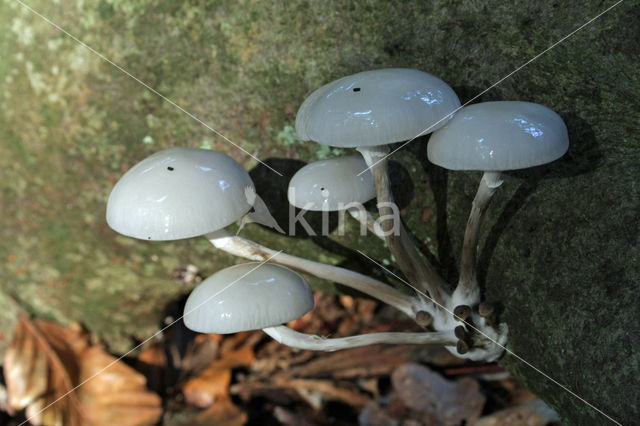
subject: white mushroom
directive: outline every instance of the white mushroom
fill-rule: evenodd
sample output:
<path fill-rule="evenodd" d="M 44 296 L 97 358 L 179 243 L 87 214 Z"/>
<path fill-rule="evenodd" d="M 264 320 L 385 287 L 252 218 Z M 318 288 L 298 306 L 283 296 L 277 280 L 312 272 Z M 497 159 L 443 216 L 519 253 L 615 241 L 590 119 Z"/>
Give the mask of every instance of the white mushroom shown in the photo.
<path fill-rule="evenodd" d="M 357 148 L 365 146 L 375 146 L 408 140 L 432 132 L 445 124 L 451 114 L 461 104 L 453 89 L 440 79 L 430 74 L 418 70 L 397 68 L 366 71 L 341 78 L 325 85 L 313 92 L 302 104 L 297 113 L 295 126 L 298 134 L 303 140 L 312 140 L 326 145 Z"/>
<path fill-rule="evenodd" d="M 483 214 L 494 192 L 502 183 L 500 176 L 501 171 L 525 168 L 548 163 L 560 157 L 567 151 L 569 143 L 567 129 L 561 117 L 547 107 L 534 103 L 515 101 L 502 101 L 475 104 L 461 109 L 449 123 L 431 136 L 428 146 L 428 157 L 431 162 L 451 170 L 479 170 L 484 171 L 469 217 L 464 239 L 459 283 L 452 297 L 451 306 L 477 304 L 481 298 L 477 281 L 475 267 L 479 230 Z"/>
<path fill-rule="evenodd" d="M 367 228 L 379 237 L 384 238 L 380 227 L 368 211 L 362 205 L 376 196 L 372 173 L 366 169 L 366 163 L 360 155 L 353 155 L 309 163 L 296 172 L 290 181 L 288 188 L 288 197 L 289 203 L 303 210 L 318 211 L 347 211 L 362 224 L 363 230 Z M 367 171 L 359 175 L 363 170 Z"/>
<path fill-rule="evenodd" d="M 387 144 L 411 139 L 431 132 L 445 124 L 452 114 L 460 105 L 459 99 L 451 88 L 442 80 L 425 72 L 409 69 L 383 69 L 359 73 L 339 79 L 324 86 L 312 93 L 301 105 L 296 118 L 296 130 L 300 137 L 324 144 L 343 147 L 357 147 L 373 173 L 382 228 L 389 247 L 407 278 L 418 287 L 428 292 L 438 306 L 446 302 L 446 285 L 430 264 L 422 257 L 409 237 L 401 222 L 392 220 L 397 216 L 392 208 L 393 202 L 387 168 Z"/>
<path fill-rule="evenodd" d="M 431 135 L 428 147 L 428 157 L 431 162 L 451 170 L 463 170 L 502 171 L 521 169 L 548 163 L 566 154 L 569 144 L 567 128 L 561 117 L 551 109 L 539 104 L 520 101 L 498 101 L 479 103 L 462 108 L 446 126 Z"/>
<path fill-rule="evenodd" d="M 144 240 L 174 240 L 195 237 L 220 229 L 234 222 L 250 210 L 251 206 L 244 195 L 245 188 L 254 186 L 248 174 L 242 166 L 225 154 L 210 150 L 176 147 L 154 153 L 134 166 L 117 182 L 108 199 L 106 218 L 110 227 L 121 234 Z"/>
<path fill-rule="evenodd" d="M 209 277 L 193 290 L 185 304 L 183 320 L 187 328 L 197 332 L 210 333 L 229 333 L 260 329 L 281 343 L 302 349 L 330 351 L 380 343 L 409 344 L 454 344 L 456 340 L 454 332 L 432 333 L 376 333 L 332 339 L 325 339 L 315 335 L 300 333 L 281 325 L 302 316 L 313 308 L 313 296 L 309 285 L 301 276 L 285 267 L 271 264 L 247 263 L 226 268 Z"/>
<path fill-rule="evenodd" d="M 107 222 L 116 232 L 143 240 L 174 240 L 203 235 L 218 248 L 251 260 L 265 260 L 276 252 L 227 232 L 223 228 L 241 218 L 251 207 L 245 189 L 254 187 L 253 182 L 242 166 L 226 155 L 215 151 L 189 148 L 171 148 L 153 154 L 132 167 L 116 184 L 107 202 Z M 386 302 L 412 317 L 417 310 L 414 299 L 375 279 L 346 269 L 283 254 L 272 260 L 325 279 L 331 280 L 365 293 Z M 265 252 L 270 254 L 262 257 Z"/>
<path fill-rule="evenodd" d="M 183 319 L 187 327 L 192 330 L 205 333 L 233 333 L 242 331 L 259 329 L 279 325 L 301 317 L 313 308 L 314 303 L 311 289 L 305 279 L 295 272 L 285 267 L 273 264 L 245 263 L 226 268 L 209 277 L 196 287 L 189 296 L 185 305 Z"/>

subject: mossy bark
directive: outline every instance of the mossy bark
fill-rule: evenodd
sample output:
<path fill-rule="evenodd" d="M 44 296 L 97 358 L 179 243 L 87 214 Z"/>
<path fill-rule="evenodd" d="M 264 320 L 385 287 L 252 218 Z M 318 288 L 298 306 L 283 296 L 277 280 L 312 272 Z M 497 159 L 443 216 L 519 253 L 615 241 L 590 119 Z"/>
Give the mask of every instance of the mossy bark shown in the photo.
<path fill-rule="evenodd" d="M 499 302 L 511 330 L 509 349 L 623 424 L 634 423 L 640 414 L 636 399 L 640 374 L 638 214 L 639 98 L 640 6 L 632 1 L 623 3 L 496 86 L 478 100 L 523 100 L 541 103 L 560 113 L 570 130 L 571 148 L 564 158 L 546 167 L 508 174 L 488 210 L 480 243 L 480 278 L 488 299 Z M 0 284 L 31 312 L 63 321 L 80 321 L 120 352 L 160 327 L 165 305 L 190 290 L 170 280 L 172 269 L 193 262 L 207 274 L 236 260 L 211 250 L 206 240 L 151 244 L 116 236 L 104 223 L 104 207 L 110 188 L 123 171 L 151 152 L 174 145 L 199 146 L 224 150 L 251 169 L 272 206 L 283 208 L 283 180 L 270 175 L 247 156 L 13 0 L 0 1 L 0 91 L 1 239 Z M 310 91 L 337 77 L 372 68 L 411 67 L 434 73 L 452 85 L 464 103 L 611 5 L 613 1 L 526 2 L 474 1 L 246 1 L 190 2 L 103 0 L 84 2 L 29 2 L 30 6 L 254 154 L 292 172 L 303 161 L 337 153 L 329 149 L 300 142 L 291 130 L 297 108 Z M 404 218 L 423 250 L 437 260 L 444 275 L 453 283 L 466 219 L 480 173 L 447 173 L 426 163 L 425 140 L 420 138 L 392 157 L 397 198 L 403 205 Z M 350 249 L 360 248 L 380 260 L 389 255 L 375 238 L 359 239 L 354 231 L 330 241 L 312 238 L 286 238 L 250 225 L 242 234 L 295 254 L 333 262 L 345 262 L 365 270 L 373 268 Z M 512 356 L 502 361 L 572 424 L 605 424 L 607 419 Z M 2 328 L 11 329 L 8 315 Z"/>

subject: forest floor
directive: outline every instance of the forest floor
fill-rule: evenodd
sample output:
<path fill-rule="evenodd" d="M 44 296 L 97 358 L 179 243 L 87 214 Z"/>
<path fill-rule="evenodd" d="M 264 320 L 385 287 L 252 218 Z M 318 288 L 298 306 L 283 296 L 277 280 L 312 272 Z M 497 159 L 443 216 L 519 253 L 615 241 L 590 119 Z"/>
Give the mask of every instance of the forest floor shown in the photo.
<path fill-rule="evenodd" d="M 545 425 L 559 423 L 558 415 L 497 364 L 470 363 L 455 357 L 441 347 L 380 345 L 327 353 L 296 350 L 279 344 L 258 330 L 230 335 L 196 334 L 185 328 L 180 318 L 182 307 L 178 302 L 174 313 L 169 312 L 165 320 L 167 324 L 175 323 L 141 346 L 136 356 L 117 359 L 77 324 L 67 327 L 22 315 L 5 358 L 0 419 L 3 424 L 17 425 L 29 418 L 33 424 L 201 425 L 221 424 L 228 425 L 324 425 L 328 424 L 395 425 Z M 288 325 L 296 330 L 326 336 L 342 336 L 360 333 L 390 331 L 419 331 L 411 321 L 398 317 L 375 301 L 317 292 L 315 310 Z"/>

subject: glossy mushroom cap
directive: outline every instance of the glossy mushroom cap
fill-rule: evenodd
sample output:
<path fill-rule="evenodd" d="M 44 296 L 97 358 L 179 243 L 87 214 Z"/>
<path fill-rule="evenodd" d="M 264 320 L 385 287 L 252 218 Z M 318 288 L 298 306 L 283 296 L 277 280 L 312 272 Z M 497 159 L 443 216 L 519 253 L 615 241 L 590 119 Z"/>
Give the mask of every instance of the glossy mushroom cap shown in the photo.
<path fill-rule="evenodd" d="M 251 207 L 244 194 L 245 187 L 254 187 L 253 182 L 244 168 L 229 156 L 215 151 L 190 148 L 171 148 L 153 154 L 132 167 L 116 184 L 108 198 L 106 219 L 110 227 L 121 234 L 145 240 L 173 240 L 194 237 L 223 228 L 242 217 Z"/>
<path fill-rule="evenodd" d="M 296 119 L 296 131 L 303 140 L 311 140 L 328 145 L 344 147 L 356 147 L 382 145 L 406 140 L 432 132 L 445 124 L 454 110 L 460 106 L 459 100 L 453 89 L 440 79 L 428 73 L 411 69 L 382 69 L 359 73 L 339 79 L 320 88 L 311 94 L 300 107 Z"/>
<path fill-rule="evenodd" d="M 433 133 L 428 144 L 428 157 L 430 161 L 447 169 L 460 170 L 504 171 L 532 167 L 550 162 L 562 156 L 567 151 L 569 144 L 567 129 L 561 117 L 550 109 L 539 104 L 517 101 L 502 101 L 475 104 L 461 109 L 446 126 Z"/>
<path fill-rule="evenodd" d="M 307 282 L 297 273 L 285 267 L 268 263 L 246 263 L 224 269 L 208 278 L 195 288 L 188 298 L 184 310 L 184 322 L 187 328 L 197 332 L 208 333 L 231 333 L 249 330 L 261 329 L 282 324 L 298 318 L 312 309 L 314 304 L 312 292 Z"/>
<path fill-rule="evenodd" d="M 298 171 L 289 182 L 288 195 L 289 203 L 299 208 L 315 211 L 334 211 L 343 209 L 350 203 L 364 203 L 374 198 L 376 194 L 372 175 L 361 155 L 354 155 L 309 163 Z M 364 170 L 367 170 L 361 176 L 357 175 Z"/>

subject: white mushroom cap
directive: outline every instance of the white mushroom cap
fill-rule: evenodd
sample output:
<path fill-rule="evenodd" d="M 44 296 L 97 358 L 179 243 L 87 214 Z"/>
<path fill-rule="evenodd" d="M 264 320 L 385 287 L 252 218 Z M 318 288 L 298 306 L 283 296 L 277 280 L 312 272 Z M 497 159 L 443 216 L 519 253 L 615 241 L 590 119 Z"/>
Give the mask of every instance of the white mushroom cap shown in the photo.
<path fill-rule="evenodd" d="M 313 162 L 302 167 L 292 178 L 289 184 L 288 191 L 289 203 L 299 208 L 315 211 L 334 211 L 342 209 L 349 203 L 364 203 L 374 198 L 376 194 L 372 175 L 361 155 L 355 155 Z M 361 171 L 365 171 L 362 175 L 358 176 Z"/>
<path fill-rule="evenodd" d="M 446 126 L 433 133 L 428 144 L 428 157 L 430 161 L 447 169 L 460 170 L 503 171 L 525 168 L 548 163 L 562 156 L 567 151 L 569 144 L 567 129 L 561 117 L 550 109 L 539 104 L 517 101 L 500 101 L 475 104 L 462 108 Z"/>
<path fill-rule="evenodd" d="M 459 100 L 453 89 L 440 79 L 430 74 L 418 70 L 408 69 L 382 69 L 358 73 L 339 79 L 320 88 L 311 94 L 299 108 L 296 119 L 296 131 L 303 140 L 312 140 L 323 144 L 344 147 L 356 147 L 382 145 L 406 140 L 432 132 L 445 124 L 454 110 L 460 106 Z"/>
<path fill-rule="evenodd" d="M 132 167 L 115 185 L 108 200 L 106 219 L 110 227 L 121 234 L 145 240 L 173 240 L 194 237 L 223 228 L 242 217 L 251 207 L 244 194 L 245 187 L 254 187 L 253 182 L 244 168 L 229 156 L 216 151 L 190 148 L 171 148 L 153 154 Z"/>
<path fill-rule="evenodd" d="M 261 329 L 282 324 L 301 317 L 313 308 L 314 303 L 312 291 L 305 279 L 295 272 L 285 267 L 268 263 L 262 264 L 255 262 L 237 265 L 221 270 L 208 278 L 195 288 L 188 298 L 184 310 L 184 322 L 187 328 L 197 332 L 208 333 L 232 333 L 249 330 Z"/>

